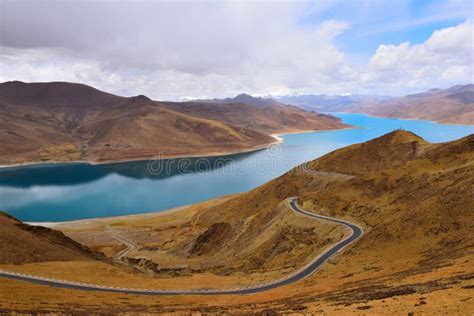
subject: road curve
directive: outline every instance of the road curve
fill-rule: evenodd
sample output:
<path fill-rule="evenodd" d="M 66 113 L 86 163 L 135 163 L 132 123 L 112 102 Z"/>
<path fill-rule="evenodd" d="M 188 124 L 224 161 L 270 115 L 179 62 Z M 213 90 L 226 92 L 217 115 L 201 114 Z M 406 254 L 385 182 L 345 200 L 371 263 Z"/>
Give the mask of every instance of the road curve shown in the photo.
<path fill-rule="evenodd" d="M 107 226 L 105 230 L 108 234 L 109 233 L 112 238 L 125 245 L 125 248 L 114 255 L 114 259 L 117 261 L 121 261 L 122 258 L 127 256 L 132 251 L 137 249 L 138 247 L 134 242 L 127 239 L 123 237 L 118 233 L 111 227 Z"/>
<path fill-rule="evenodd" d="M 289 199 L 289 205 L 293 211 L 300 215 L 320 220 L 324 220 L 336 223 L 345 226 L 351 230 L 351 234 L 318 256 L 309 263 L 297 271 L 285 278 L 270 282 L 247 287 L 224 289 L 197 289 L 175 290 L 146 289 L 128 288 L 105 286 L 40 277 L 32 275 L 11 272 L 0 270 L 0 277 L 31 282 L 37 284 L 46 285 L 63 288 L 94 291 L 100 291 L 131 294 L 152 295 L 185 295 L 183 294 L 202 295 L 237 294 L 251 294 L 261 292 L 282 286 L 287 285 L 307 277 L 315 272 L 337 253 L 350 244 L 354 242 L 363 235 L 363 230 L 358 225 L 342 220 L 312 213 L 302 209 L 297 204 L 297 198 L 294 197 Z"/>

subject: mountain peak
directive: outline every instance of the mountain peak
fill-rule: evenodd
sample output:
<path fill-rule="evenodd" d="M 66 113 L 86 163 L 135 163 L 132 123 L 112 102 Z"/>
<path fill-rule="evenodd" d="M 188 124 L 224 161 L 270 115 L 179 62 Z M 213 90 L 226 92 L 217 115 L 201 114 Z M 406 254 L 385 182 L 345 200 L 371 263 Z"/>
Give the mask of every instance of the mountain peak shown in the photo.
<path fill-rule="evenodd" d="M 228 101 L 233 102 L 244 103 L 259 107 L 284 106 L 282 105 L 285 105 L 271 98 L 255 97 L 245 93 L 242 93 L 236 96 L 237 97 L 227 99 Z"/>
<path fill-rule="evenodd" d="M 152 101 L 151 99 L 144 95 L 136 95 L 138 96 L 134 96 L 130 97 L 130 100 L 135 103 L 136 102 L 148 102 Z"/>
<path fill-rule="evenodd" d="M 384 141 L 384 140 L 390 143 L 390 144 L 397 143 L 403 143 L 416 141 L 417 142 L 426 142 L 423 138 L 412 132 L 401 129 L 398 129 L 383 135 L 378 138 L 377 139 L 377 140 Z"/>
<path fill-rule="evenodd" d="M 9 85 L 14 85 L 25 84 L 25 82 L 17 80 L 13 80 L 11 81 L 7 81 L 0 84 Z"/>
<path fill-rule="evenodd" d="M 88 108 L 95 106 L 105 106 L 117 103 L 124 98 L 107 93 L 90 86 L 81 83 L 59 82 L 41 82 L 27 83 L 19 81 L 10 81 L 0 84 L 0 100 L 4 102 L 19 105 L 31 105 L 47 107 L 53 107 L 60 106 Z"/>
<path fill-rule="evenodd" d="M 424 139 L 413 133 L 403 130 L 396 130 L 379 137 L 360 144 L 355 144 L 335 151 L 320 158 L 313 163 L 319 170 L 335 172 L 354 175 L 364 175 L 369 173 L 376 172 L 398 165 L 406 161 L 416 158 L 420 152 L 420 147 L 428 144 Z"/>
<path fill-rule="evenodd" d="M 265 100 L 262 98 L 258 97 L 254 97 L 250 95 L 245 93 L 242 93 L 232 98 L 229 99 L 240 102 L 252 102 L 258 100 Z"/>
<path fill-rule="evenodd" d="M 242 93 L 238 95 L 234 98 L 239 98 L 243 97 L 250 98 L 256 98 L 250 95 L 245 93 Z"/>

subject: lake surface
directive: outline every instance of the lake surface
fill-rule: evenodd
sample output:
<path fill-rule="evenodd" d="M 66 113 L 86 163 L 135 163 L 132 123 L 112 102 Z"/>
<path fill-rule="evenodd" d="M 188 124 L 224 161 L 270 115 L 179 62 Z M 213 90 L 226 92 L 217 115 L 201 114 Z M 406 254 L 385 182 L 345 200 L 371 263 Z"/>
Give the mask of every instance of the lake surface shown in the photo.
<path fill-rule="evenodd" d="M 264 183 L 282 174 L 301 163 L 314 159 L 338 148 L 368 140 L 399 128 L 411 131 L 431 142 L 442 142 L 457 139 L 474 132 L 474 126 L 437 124 L 430 121 L 377 118 L 359 114 L 338 113 L 344 122 L 359 127 L 355 129 L 283 135 L 283 144 L 251 153 L 209 158 L 191 158 L 130 162 L 104 165 L 74 164 L 47 164 L 0 169 L 0 209 L 24 221 L 35 222 L 49 222 L 153 212 L 193 203 L 228 194 L 246 191 Z"/>

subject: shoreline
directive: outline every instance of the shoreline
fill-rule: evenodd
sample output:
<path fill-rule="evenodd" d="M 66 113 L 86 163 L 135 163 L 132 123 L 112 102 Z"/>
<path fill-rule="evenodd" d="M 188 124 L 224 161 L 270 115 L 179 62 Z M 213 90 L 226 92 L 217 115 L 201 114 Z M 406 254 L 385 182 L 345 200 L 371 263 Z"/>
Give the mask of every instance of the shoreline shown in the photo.
<path fill-rule="evenodd" d="M 133 214 L 99 217 L 81 219 L 64 221 L 54 222 L 23 222 L 26 224 L 33 226 L 41 226 L 45 227 L 52 228 L 63 226 L 70 227 L 85 225 L 90 224 L 99 224 L 103 222 L 105 224 L 110 221 L 117 220 L 129 220 L 138 219 L 153 218 L 159 216 L 165 216 L 184 211 L 188 208 L 196 205 L 208 203 L 214 201 L 225 200 L 237 196 L 242 193 L 236 193 L 232 194 L 228 194 L 205 200 L 194 203 L 178 206 L 171 208 L 159 211 L 154 211 L 150 212 Z"/>
<path fill-rule="evenodd" d="M 283 142 L 283 139 L 278 135 L 285 135 L 283 134 L 272 134 L 268 136 L 274 137 L 275 141 L 270 143 L 260 145 L 245 149 L 232 151 L 222 152 L 223 153 L 216 152 L 212 152 L 200 154 L 178 155 L 166 155 L 159 158 L 156 156 L 149 156 L 134 158 L 128 158 L 112 160 L 96 161 L 81 160 L 61 161 L 53 161 L 30 162 L 2 165 L 0 165 L 0 170 L 3 169 L 33 166 L 49 165 L 72 164 L 102 165 L 107 165 L 150 160 L 165 159 L 196 158 L 203 157 L 209 157 L 226 156 L 244 153 L 249 153 L 261 150 L 266 148 L 271 145 Z"/>
<path fill-rule="evenodd" d="M 321 130 L 311 130 L 291 131 L 279 133 L 275 133 L 268 135 L 276 140 L 275 141 L 245 149 L 240 150 L 221 152 L 223 153 L 216 152 L 212 152 L 200 154 L 176 155 L 169 155 L 158 158 L 155 156 L 112 160 L 98 161 L 77 160 L 65 161 L 52 161 L 30 162 L 2 165 L 0 165 L 0 170 L 20 168 L 23 167 L 47 165 L 74 164 L 101 165 L 108 165 L 133 162 L 162 159 L 162 160 L 169 159 L 191 158 L 228 156 L 232 155 L 250 153 L 265 149 L 274 144 L 280 144 L 284 142 L 282 136 L 292 134 L 335 131 L 358 128 L 357 126 L 349 126 L 345 128 Z"/>
<path fill-rule="evenodd" d="M 94 223 L 106 222 L 112 220 L 117 220 L 137 218 L 143 218 L 169 215 L 181 211 L 186 208 L 197 204 L 188 204 L 164 210 L 145 213 L 133 214 L 114 216 L 103 217 L 89 218 L 75 220 L 55 222 L 23 222 L 26 224 L 33 226 L 41 226 L 50 228 L 54 228 L 60 226 L 65 225 L 69 227 L 74 226 L 87 224 Z M 207 201 L 202 201 L 203 202 Z"/>
<path fill-rule="evenodd" d="M 345 124 L 348 126 L 339 129 L 317 130 L 288 131 L 281 133 L 275 133 L 268 135 L 275 139 L 273 142 L 236 152 L 229 152 L 224 154 L 214 153 L 209 153 L 205 155 L 193 155 L 181 156 L 163 157 L 159 159 L 185 158 L 198 157 L 212 157 L 225 156 L 258 151 L 267 148 L 273 144 L 279 144 L 285 141 L 284 136 L 294 134 L 304 134 L 326 132 L 336 132 L 345 130 L 360 129 L 364 127 Z M 95 217 L 65 221 L 51 222 L 25 222 L 31 225 L 37 225 L 41 226 L 52 227 L 67 223 L 68 224 L 79 223 L 89 221 L 98 221 L 116 218 L 127 218 L 139 216 L 145 217 L 150 216 L 164 215 L 171 211 L 176 212 L 184 208 L 201 203 L 206 201 L 200 201 L 198 202 L 179 206 L 169 209 L 139 213 L 114 216 L 99 217 Z M 21 164 L 17 166 L 0 166 L 0 168 L 13 168 L 31 165 L 66 164 L 82 163 L 92 165 L 99 165 L 116 164 L 137 161 L 145 161 L 148 159 L 138 158 L 136 159 L 132 159 L 108 162 L 103 162 L 97 163 L 85 161 L 57 162 L 32 163 L 26 164 Z M 358 114 L 370 117 L 379 118 L 379 117 L 362 113 L 332 112 L 339 114 Z M 445 125 L 459 125 L 457 124 L 449 124 L 433 122 L 433 123 Z M 462 126 L 474 127 L 474 125 L 461 125 Z M 225 197 L 226 195 L 217 197 L 216 199 Z M 418 120 L 416 119 L 400 119 L 403 120 Z"/>
<path fill-rule="evenodd" d="M 128 158 L 111 160 L 97 161 L 80 160 L 62 161 L 37 161 L 0 165 L 0 170 L 4 169 L 34 166 L 62 164 L 77 164 L 100 165 L 107 165 L 150 160 L 163 159 L 197 158 L 204 157 L 210 157 L 225 156 L 255 152 L 266 148 L 274 144 L 281 144 L 284 140 L 281 136 L 293 134 L 300 134 L 318 132 L 325 132 L 346 130 L 359 128 L 361 127 L 349 125 L 346 127 L 334 129 L 290 131 L 270 134 L 269 136 L 275 138 L 274 142 L 255 146 L 247 149 L 220 152 L 212 152 L 200 154 L 176 155 L 168 155 L 158 158 L 155 156 L 147 156 L 135 158 Z M 364 115 L 368 117 L 414 121 L 424 121 L 436 124 L 456 126 L 463 126 L 474 127 L 474 124 L 445 122 L 437 121 L 421 118 L 409 118 L 385 116 L 371 114 L 359 112 L 323 112 L 330 114 L 353 114 Z"/>
<path fill-rule="evenodd" d="M 60 226 L 65 225 L 69 227 L 76 225 L 95 223 L 105 222 L 116 219 L 125 219 L 142 218 L 169 215 L 184 210 L 189 207 L 214 200 L 217 200 L 227 198 L 238 195 L 239 193 L 226 195 L 216 197 L 209 200 L 206 200 L 195 203 L 178 206 L 170 209 L 141 213 L 124 215 L 88 218 L 67 221 L 49 222 L 24 222 L 27 224 L 33 226 L 41 226 L 50 228 L 54 228 Z M 281 133 L 276 133 L 269 135 L 275 139 L 275 141 L 266 145 L 263 145 L 263 148 L 259 148 L 242 152 L 225 154 L 228 155 L 257 151 L 265 148 L 274 144 L 279 144 L 284 142 L 283 135 L 325 132 L 333 132 L 343 130 L 356 129 L 361 127 L 353 126 L 349 126 L 341 129 L 319 130 L 296 131 Z M 206 156 L 195 156 L 198 157 L 213 157 L 210 155 Z M 192 156 L 186 156 L 184 157 L 175 157 L 178 158 L 186 158 Z M 111 163 L 121 163 L 121 161 Z M 68 164 L 73 162 L 64 162 Z M 224 155 L 215 155 L 218 156 L 226 156 Z M 161 158 L 164 159 L 172 159 L 170 158 Z M 108 164 L 106 163 L 98 163 L 101 164 Z M 63 162 L 56 162 L 59 164 Z M 135 161 L 141 161 L 140 159 Z M 128 162 L 127 160 L 122 162 Z M 94 162 L 89 164 L 95 164 Z"/>
<path fill-rule="evenodd" d="M 376 118 L 395 119 L 413 121 L 423 121 L 432 123 L 437 124 L 445 125 L 460 126 L 470 126 L 474 127 L 474 123 L 471 124 L 467 123 L 461 123 L 447 122 L 437 121 L 419 117 L 410 118 L 406 117 L 387 116 L 377 115 L 360 112 L 326 112 L 330 114 L 332 113 L 337 114 L 353 114 L 364 115 L 370 117 Z"/>
<path fill-rule="evenodd" d="M 286 135 L 299 134 L 317 133 L 322 132 L 335 132 L 347 130 L 355 129 L 359 129 L 363 128 L 359 126 L 354 126 L 346 124 L 348 127 L 341 128 L 337 129 L 317 130 L 296 131 L 292 132 L 287 132 L 279 134 L 272 134 L 272 136 L 274 135 L 277 137 Z"/>

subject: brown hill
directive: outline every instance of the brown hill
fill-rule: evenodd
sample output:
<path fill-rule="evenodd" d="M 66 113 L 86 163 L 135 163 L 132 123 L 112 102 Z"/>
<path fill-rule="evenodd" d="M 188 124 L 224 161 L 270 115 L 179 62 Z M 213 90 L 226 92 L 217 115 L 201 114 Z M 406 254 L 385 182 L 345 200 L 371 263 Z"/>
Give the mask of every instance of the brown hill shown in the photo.
<path fill-rule="evenodd" d="M 345 126 L 338 119 L 330 117 L 320 117 L 313 113 L 287 109 L 285 113 L 295 114 L 302 124 L 293 119 L 290 123 L 279 126 L 283 120 L 278 116 L 265 117 L 264 123 L 259 124 L 257 120 L 267 114 L 250 105 L 244 105 L 234 108 L 231 114 L 227 112 L 214 114 L 203 108 L 194 108 L 188 112 L 188 103 L 169 104 L 153 101 L 144 96 L 128 97 L 121 97 L 106 93 L 85 85 L 60 82 L 40 83 L 7 82 L 0 84 L 0 149 L 2 153 L 0 164 L 46 161 L 61 161 L 82 160 L 98 162 L 145 158 L 160 155 L 169 156 L 218 154 L 259 148 L 274 141 L 267 132 L 282 132 L 290 130 L 341 128 Z M 255 115 L 255 124 L 242 124 L 250 113 Z M 236 117 L 234 125 L 227 115 L 232 115 Z"/>
<path fill-rule="evenodd" d="M 437 248 L 433 240 L 457 240 L 459 248 L 450 248 L 457 256 L 468 244 L 470 239 L 459 239 L 457 233 L 468 234 L 472 217 L 470 210 L 474 208 L 474 134 L 451 143 L 430 144 L 415 134 L 403 131 L 396 131 L 365 143 L 357 144 L 337 150 L 296 169 L 251 191 L 207 207 L 193 216 L 188 216 L 184 224 L 174 225 L 172 242 L 165 237 L 160 245 L 164 228 L 156 229 L 157 236 L 150 235 L 150 219 L 143 222 L 143 232 L 130 231 L 128 226 L 121 227 L 125 234 L 141 240 L 151 240 L 144 247 L 167 248 L 166 253 L 181 256 L 184 264 L 190 265 L 194 269 L 209 269 L 214 272 L 263 271 L 285 265 L 297 266 L 305 258 L 309 259 L 316 249 L 335 239 L 334 235 L 321 234 L 321 224 L 295 219 L 287 209 L 285 199 L 292 196 L 300 196 L 300 204 L 317 212 L 350 219 L 364 225 L 368 237 L 364 239 L 358 249 L 366 251 L 375 244 L 381 247 L 402 241 L 407 242 L 417 237 L 416 247 L 423 242 L 428 246 L 425 250 Z M 158 256 L 146 251 L 142 255 L 158 260 L 167 255 L 160 251 Z M 81 228 L 79 238 L 80 242 L 88 242 Z M 333 227 L 327 226 L 323 231 L 327 234 Z M 423 250 L 416 248 L 420 257 Z M 133 229 L 141 226 L 134 222 Z"/>
<path fill-rule="evenodd" d="M 123 238 L 135 243 L 137 248 L 130 256 L 147 258 L 158 263 L 162 270 L 157 272 L 157 280 L 130 280 L 128 284 L 152 288 L 168 286 L 223 287 L 241 286 L 263 280 L 273 280 L 294 271 L 347 232 L 331 224 L 319 223 L 296 215 L 288 209 L 285 199 L 291 196 L 299 196 L 299 204 L 308 210 L 352 221 L 362 226 L 366 233 L 358 242 L 333 259 L 316 273 L 297 283 L 267 292 L 250 296 L 220 296 L 211 301 L 208 297 L 157 297 L 149 298 L 127 297 L 129 304 L 125 306 L 119 297 L 99 296 L 101 304 L 108 301 L 107 309 L 101 308 L 102 312 L 135 312 L 140 310 L 221 312 L 226 311 L 237 313 L 266 312 L 321 314 L 392 314 L 427 313 L 469 314 L 472 308 L 473 250 L 474 168 L 474 134 L 449 143 L 431 144 L 410 132 L 395 131 L 371 141 L 340 149 L 309 163 L 246 193 L 207 202 L 163 215 L 150 214 L 65 225 L 60 227 L 68 236 L 97 249 L 111 251 L 119 246 L 107 236 L 106 227 L 111 227 Z M 61 297 L 62 302 L 91 305 L 99 298 L 81 292 L 81 298 Z M 103 270 L 100 274 L 103 279 L 122 286 L 127 276 Z M 33 306 L 40 306 L 45 297 L 36 289 Z M 71 276 L 61 271 L 53 271 L 59 277 Z M 62 307 L 49 299 L 53 310 Z M 12 297 L 9 302 L 19 302 Z"/>
<path fill-rule="evenodd" d="M 284 106 L 286 105 L 271 98 L 255 97 L 244 93 L 240 94 L 233 98 L 218 99 L 202 100 L 196 100 L 196 102 L 201 103 L 224 104 L 246 104 L 264 108 L 265 107 L 280 106 Z"/>
<path fill-rule="evenodd" d="M 305 289 L 295 285 L 297 294 L 293 297 L 287 293 L 278 300 L 261 304 L 261 309 L 272 308 L 280 301 L 280 311 L 291 312 L 290 306 L 307 308 L 306 312 L 316 312 L 324 300 L 338 307 L 356 305 L 371 307 L 375 305 L 384 310 L 401 303 L 386 303 L 393 298 L 402 302 L 398 312 L 407 312 L 414 308 L 406 305 L 407 295 L 417 298 L 430 297 L 430 305 L 437 296 L 444 297 L 449 293 L 454 301 L 464 299 L 469 280 L 473 278 L 472 257 L 469 251 L 473 249 L 474 197 L 474 135 L 443 144 L 430 144 L 410 132 L 396 131 L 374 140 L 338 150 L 308 164 L 306 169 L 298 168 L 258 188 L 196 215 L 195 220 L 204 227 L 226 222 L 233 227 L 232 233 L 220 234 L 211 254 L 213 258 L 232 255 L 239 262 L 248 262 L 241 265 L 244 269 L 278 267 L 271 254 L 288 251 L 288 256 L 301 263 L 306 251 L 293 256 L 291 250 L 308 243 L 306 238 L 315 232 L 283 230 L 285 238 L 293 243 L 289 248 L 277 236 L 265 230 L 267 223 L 279 220 L 282 200 L 291 196 L 299 196 L 299 203 L 308 210 L 350 220 L 363 226 L 366 234 L 357 244 L 337 259 L 338 264 L 327 267 L 324 272 L 301 284 Z M 274 252 L 270 252 L 256 241 L 262 239 L 265 234 Z M 419 311 L 437 310 L 450 308 L 436 303 Z M 200 235 L 193 244 L 198 244 L 214 230 L 210 229 Z M 279 258 L 280 266 L 292 262 Z M 267 258 L 261 262 L 257 258 Z"/>
<path fill-rule="evenodd" d="M 188 282 L 185 275 L 191 275 L 209 286 L 229 287 L 238 277 L 241 284 L 255 283 L 259 280 L 274 280 L 296 270 L 347 232 L 339 227 L 297 216 L 288 209 L 285 199 L 291 196 L 299 196 L 299 204 L 308 210 L 352 221 L 361 225 L 366 233 L 357 243 L 329 262 L 322 270 L 301 282 L 252 297 L 223 298 L 211 303 L 204 299 L 174 300 L 173 309 L 193 310 L 198 306 L 201 311 L 228 311 L 244 313 L 260 311 L 343 314 L 357 312 L 406 314 L 414 310 L 430 314 L 442 311 L 457 314 L 465 312 L 467 307 L 466 292 L 474 274 L 472 267 L 472 230 L 474 202 L 474 134 L 450 143 L 430 144 L 411 132 L 395 131 L 376 139 L 337 150 L 307 164 L 244 194 L 204 203 L 169 215 L 147 215 L 121 218 L 61 227 L 72 238 L 106 252 L 119 246 L 107 241 L 106 225 L 113 226 L 124 237 L 136 243 L 139 247 L 131 256 L 145 257 L 159 264 L 164 269 L 156 274 L 166 279 L 168 271 L 174 271 L 173 282 Z"/>
<path fill-rule="evenodd" d="M 4 213 L 0 212 L 0 264 L 20 264 L 40 262 L 61 261 L 105 260 L 105 257 L 101 253 L 95 252 L 65 236 L 62 232 L 39 226 L 32 226 L 23 223 Z"/>
<path fill-rule="evenodd" d="M 300 196 L 300 203 L 318 212 L 329 210 L 330 215 L 349 218 L 364 224 L 368 232 L 358 249 L 363 249 L 370 244 L 384 245 L 398 242 L 399 238 L 406 241 L 418 238 L 418 244 L 425 241 L 429 249 L 437 248 L 432 239 L 457 242 L 457 246 L 449 249 L 452 254 L 460 255 L 470 242 L 468 238 L 462 237 L 468 235 L 474 218 L 471 211 L 474 207 L 474 134 L 451 143 L 431 144 L 410 132 L 396 131 L 366 143 L 350 146 L 336 151 L 307 164 L 311 172 L 304 172 L 302 168 L 298 168 L 260 187 L 199 214 L 195 219 L 202 227 L 211 227 L 195 243 L 217 231 L 219 243 L 214 244 L 212 255 L 216 257 L 220 250 L 228 256 L 230 250 L 237 258 L 244 255 L 251 257 L 245 249 L 259 238 L 267 224 L 280 215 L 282 201 L 291 196 Z M 233 231 L 221 233 L 213 225 L 223 226 L 222 222 L 230 224 Z M 254 255 L 259 256 L 261 249 L 255 249 Z M 275 241 L 274 246 L 277 250 L 281 245 Z"/>
<path fill-rule="evenodd" d="M 306 164 L 311 168 L 316 167 L 327 172 L 333 172 L 354 175 L 366 175 L 371 172 L 380 171 L 395 166 L 402 166 L 409 160 L 417 157 L 421 151 L 427 147 L 428 143 L 418 136 L 410 132 L 397 131 L 372 140 L 369 142 L 352 145 L 326 155 L 317 160 Z"/>
<path fill-rule="evenodd" d="M 34 105 L 48 108 L 67 107 L 75 107 L 79 109 L 98 108 L 105 109 L 109 107 L 117 106 L 124 102 L 126 98 L 113 95 L 83 84 L 61 82 L 39 83 L 26 83 L 18 81 L 11 81 L 0 84 L 0 103 L 5 104 L 10 104 L 28 106 Z"/>
<path fill-rule="evenodd" d="M 394 117 L 418 119 L 424 119 L 448 123 L 474 124 L 474 84 L 460 85 L 454 86 L 448 89 L 434 89 L 418 94 L 409 95 L 380 102 L 374 102 L 350 107 L 350 112 L 360 112 L 378 116 L 389 117 Z"/>
<path fill-rule="evenodd" d="M 348 126 L 341 123 L 337 117 L 304 110 L 297 107 L 285 105 L 272 100 L 267 99 L 263 105 L 261 100 L 248 96 L 243 104 L 240 98 L 229 99 L 224 103 L 206 102 L 166 103 L 169 108 L 179 112 L 204 118 L 210 118 L 232 125 L 259 131 L 265 133 L 279 133 L 322 129 L 327 130 L 344 128 Z"/>
<path fill-rule="evenodd" d="M 304 109 L 322 112 L 347 112 L 350 108 L 359 106 L 365 104 L 371 104 L 378 103 L 382 101 L 390 99 L 392 97 L 377 95 L 359 95 L 355 94 L 351 95 L 323 95 L 325 94 L 313 95 L 309 94 L 307 95 L 284 96 L 278 97 L 278 101 L 298 106 Z"/>

